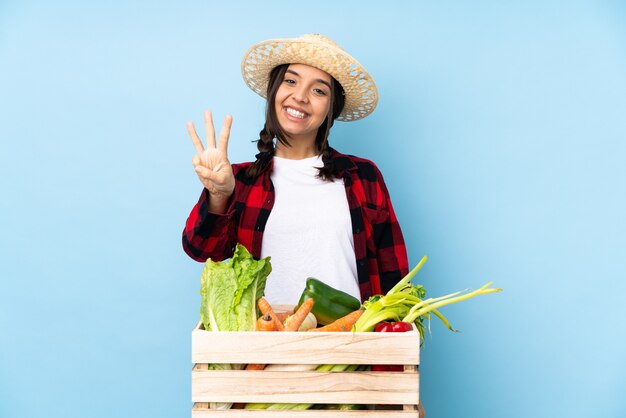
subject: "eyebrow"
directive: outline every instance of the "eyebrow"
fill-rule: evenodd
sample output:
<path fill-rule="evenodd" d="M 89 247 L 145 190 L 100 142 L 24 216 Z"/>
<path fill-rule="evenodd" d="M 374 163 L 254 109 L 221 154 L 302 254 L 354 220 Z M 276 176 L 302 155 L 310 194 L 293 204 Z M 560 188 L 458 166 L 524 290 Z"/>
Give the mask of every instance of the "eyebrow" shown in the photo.
<path fill-rule="evenodd" d="M 331 87 L 330 83 L 322 79 L 317 79 L 314 81 L 316 81 L 325 85 L 330 89 Z M 296 71 L 289 69 L 285 72 L 293 74 L 299 77 L 300 77 L 300 73 L 299 75 Z"/>

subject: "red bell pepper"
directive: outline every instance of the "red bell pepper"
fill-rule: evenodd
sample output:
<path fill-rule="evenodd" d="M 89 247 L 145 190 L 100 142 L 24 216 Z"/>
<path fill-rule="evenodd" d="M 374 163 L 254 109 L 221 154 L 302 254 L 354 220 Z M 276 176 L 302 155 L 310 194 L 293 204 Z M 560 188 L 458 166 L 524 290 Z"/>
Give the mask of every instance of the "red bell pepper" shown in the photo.
<path fill-rule="evenodd" d="M 403 322 L 400 321 L 396 322 L 381 322 L 377 324 L 374 330 L 376 332 L 403 332 L 412 331 L 413 327 L 411 323 Z M 372 371 L 404 371 L 404 365 L 372 365 Z"/>

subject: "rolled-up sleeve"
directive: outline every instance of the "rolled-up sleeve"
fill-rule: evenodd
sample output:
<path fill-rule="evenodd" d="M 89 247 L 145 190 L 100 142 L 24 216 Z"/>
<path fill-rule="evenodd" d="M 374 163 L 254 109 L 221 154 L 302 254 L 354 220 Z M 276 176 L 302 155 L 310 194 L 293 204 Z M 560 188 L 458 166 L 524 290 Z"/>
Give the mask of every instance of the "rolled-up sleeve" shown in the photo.
<path fill-rule="evenodd" d="M 193 259 L 197 261 L 203 262 L 210 258 L 215 261 L 219 261 L 232 256 L 234 247 L 236 243 L 236 220 L 233 202 L 234 198 L 231 197 L 225 213 L 221 214 L 209 212 L 208 207 L 208 201 L 209 197 L 207 189 L 203 189 L 198 201 L 191 211 L 185 225 L 182 237 L 182 243 L 184 251 Z"/>

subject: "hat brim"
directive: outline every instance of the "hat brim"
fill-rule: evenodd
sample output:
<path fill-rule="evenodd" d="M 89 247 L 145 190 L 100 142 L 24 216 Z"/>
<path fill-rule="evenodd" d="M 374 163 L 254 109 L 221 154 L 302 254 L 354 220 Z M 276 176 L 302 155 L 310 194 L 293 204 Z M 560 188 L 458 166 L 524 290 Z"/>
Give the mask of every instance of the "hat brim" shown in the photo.
<path fill-rule="evenodd" d="M 325 42 L 313 39 L 291 38 L 269 40 L 257 43 L 249 48 L 244 55 L 241 64 L 242 75 L 246 84 L 255 92 L 265 98 L 271 70 L 279 65 L 296 63 L 309 65 L 325 71 L 337 80 L 344 89 L 345 97 L 345 103 L 344 108 L 337 119 L 343 121 L 354 121 L 368 116 L 376 107 L 378 100 L 378 93 L 377 88 L 371 76 L 359 62 L 342 49 Z"/>

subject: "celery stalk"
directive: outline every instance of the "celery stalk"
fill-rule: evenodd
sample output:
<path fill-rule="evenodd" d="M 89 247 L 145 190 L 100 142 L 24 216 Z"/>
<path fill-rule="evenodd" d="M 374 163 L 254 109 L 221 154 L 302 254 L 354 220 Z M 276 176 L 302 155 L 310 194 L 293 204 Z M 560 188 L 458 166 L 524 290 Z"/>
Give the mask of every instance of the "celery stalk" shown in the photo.
<path fill-rule="evenodd" d="M 420 316 L 432 311 L 439 307 L 463 301 L 479 295 L 501 292 L 502 288 L 487 288 L 494 282 L 489 282 L 478 289 L 460 296 L 444 299 L 432 304 L 427 304 L 410 313 L 402 320 L 406 322 L 413 322 Z M 441 318 L 439 314 L 437 316 Z"/>
<path fill-rule="evenodd" d="M 417 274 L 427 260 L 427 256 L 423 256 L 419 263 L 402 279 L 386 294 L 390 295 L 399 291 L 403 287 L 408 284 L 413 277 Z"/>

